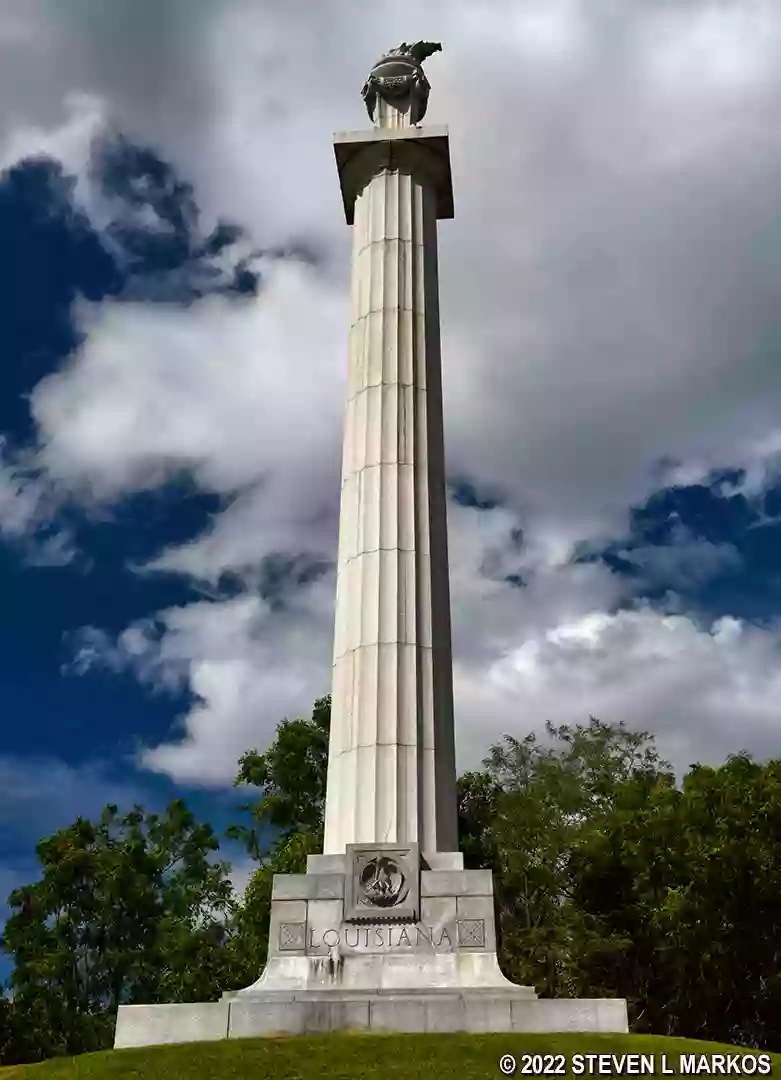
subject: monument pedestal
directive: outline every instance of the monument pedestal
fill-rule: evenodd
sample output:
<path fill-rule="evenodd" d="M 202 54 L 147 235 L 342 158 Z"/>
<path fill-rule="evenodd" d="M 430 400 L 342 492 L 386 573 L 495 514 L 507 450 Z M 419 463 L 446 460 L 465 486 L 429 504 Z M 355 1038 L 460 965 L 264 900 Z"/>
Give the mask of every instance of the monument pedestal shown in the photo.
<path fill-rule="evenodd" d="M 461 853 L 439 855 L 422 860 L 421 869 L 416 845 L 349 845 L 346 855 L 309 856 L 307 875 L 276 875 L 273 885 L 268 962 L 260 979 L 250 987 L 231 996 L 234 1001 L 269 992 L 358 992 L 372 995 L 411 991 L 452 992 L 509 990 L 527 1000 L 537 998 L 533 989 L 514 987 L 499 969 L 496 948 L 491 871 L 464 869 Z M 385 892 L 374 904 L 367 899 L 363 876 L 373 885 L 375 872 L 386 873 Z"/>
<path fill-rule="evenodd" d="M 513 985 L 500 971 L 496 949 L 492 873 L 485 870 L 464 870 L 461 853 L 441 853 L 420 859 L 415 845 L 350 845 L 346 855 L 309 856 L 307 875 L 276 875 L 273 885 L 268 961 L 260 980 L 245 989 L 224 995 L 220 1002 L 195 1005 L 121 1006 L 118 1017 L 115 1047 L 285 1034 L 321 1033 L 342 1030 L 413 1032 L 562 1031 L 627 1032 L 626 1002 L 606 999 L 539 1000 L 533 988 Z M 379 903 L 366 902 L 367 885 L 374 894 Z"/>

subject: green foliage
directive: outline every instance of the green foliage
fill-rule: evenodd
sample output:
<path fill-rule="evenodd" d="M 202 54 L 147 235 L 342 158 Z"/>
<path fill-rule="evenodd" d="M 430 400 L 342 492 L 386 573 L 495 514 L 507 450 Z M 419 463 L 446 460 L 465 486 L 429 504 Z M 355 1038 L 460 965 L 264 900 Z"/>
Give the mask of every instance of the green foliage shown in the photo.
<path fill-rule="evenodd" d="M 227 835 L 244 843 L 249 853 L 259 864 L 250 881 L 234 919 L 237 945 L 244 965 L 252 968 L 252 981 L 258 977 L 266 962 L 273 876 L 277 873 L 305 873 L 307 855 L 321 852 L 322 846 L 331 698 L 326 695 L 315 702 L 311 719 L 286 719 L 278 727 L 274 741 L 264 755 L 251 750 L 241 757 L 235 785 L 253 786 L 260 789 L 260 797 L 241 806 L 240 810 L 251 815 L 252 825 L 236 824 L 229 827 Z"/>
<path fill-rule="evenodd" d="M 649 736 L 592 718 L 585 725 L 548 726 L 544 737 L 509 738 L 492 748 L 482 768 L 458 780 L 459 833 L 466 866 L 493 868 L 501 965 L 508 976 L 546 996 L 626 996 L 635 1030 L 701 1037 L 762 1047 L 781 1047 L 781 761 L 759 764 L 743 753 L 717 769 L 693 765 L 680 787 Z M 284 720 L 266 753 L 249 752 L 241 758 L 236 784 L 256 788 L 259 797 L 243 806 L 252 824 L 233 826 L 228 835 L 242 840 L 258 864 L 240 903 L 235 900 L 211 827 L 198 824 L 180 801 L 162 816 L 107 807 L 97 824 L 80 819 L 37 846 L 42 880 L 13 892 L 3 945 L 14 958 L 13 1002 L 0 1000 L 0 1061 L 23 1061 L 110 1045 L 116 1007 L 121 1002 L 208 1000 L 256 980 L 266 960 L 273 874 L 305 872 L 307 855 L 321 851 L 331 698 L 316 701 L 311 719 Z M 214 1049 L 226 1075 L 242 1075 L 226 1063 L 234 1050 Z M 186 1049 L 172 1072 L 185 1076 Z M 208 1058 L 202 1047 L 193 1058 L 201 1067 Z M 151 1075 L 164 1058 L 149 1058 Z M 259 1070 L 273 1076 L 277 1060 Z M 124 1052 L 105 1061 L 130 1061 Z"/>
<path fill-rule="evenodd" d="M 631 732 L 623 725 L 608 725 L 592 717 L 587 725 L 547 727 L 545 742 L 532 733 L 520 741 L 509 736 L 492 748 L 485 762 L 485 772 L 462 777 L 461 822 L 465 854 L 493 867 L 501 961 L 506 974 L 519 984 L 534 985 L 542 996 L 595 996 L 589 980 L 587 959 L 594 951 L 613 950 L 621 944 L 572 900 L 571 857 L 596 827 L 600 816 L 608 811 L 626 781 L 671 779 L 667 763 L 661 761 L 648 734 Z"/>
<path fill-rule="evenodd" d="M 227 989 L 237 989 L 250 983 L 259 977 L 266 963 L 273 877 L 277 873 L 306 873 L 306 855 L 321 852 L 321 841 L 319 833 L 294 832 L 281 839 L 275 846 L 271 856 L 265 859 L 252 875 L 233 919 L 235 934 L 230 946 L 237 954 L 234 970 L 248 973 L 249 977 L 244 977 Z"/>
<path fill-rule="evenodd" d="M 492 868 L 498 864 L 498 856 L 496 839 L 491 827 L 497 816 L 502 787 L 489 773 L 469 772 L 458 779 L 457 790 L 459 849 L 463 852 L 465 868 Z"/>
<path fill-rule="evenodd" d="M 122 817 L 115 806 L 106 806 L 97 824 L 81 819 L 38 844 L 41 880 L 13 892 L 8 900 L 11 911 L 3 936 L 3 948 L 16 963 L 11 980 L 14 1014 L 20 1028 L 34 1032 L 33 1047 L 24 1046 L 24 1054 L 78 1053 L 111 1044 L 115 1011 L 120 1003 L 214 999 L 230 978 L 232 955 L 226 947 L 234 903 L 227 865 L 213 860 L 219 844 L 210 826 L 197 823 L 182 801 L 175 801 L 162 816 L 137 808 Z"/>
<path fill-rule="evenodd" d="M 589 725 L 547 727 L 547 740 L 506 738 L 488 754 L 483 773 L 469 774 L 459 781 L 462 845 L 469 863 L 493 866 L 502 967 L 515 982 L 534 985 L 543 996 L 615 996 L 627 998 L 634 1029 L 772 1047 L 781 1047 L 781 785 L 781 760 L 757 764 L 746 753 L 734 756 L 718 769 L 693 765 L 679 788 L 667 763 L 660 760 L 650 736 L 591 718 Z"/>
<path fill-rule="evenodd" d="M 595 916 L 606 932 L 615 932 L 627 939 L 627 947 L 612 958 L 612 983 L 635 1002 L 639 1030 L 679 1032 L 709 1038 L 731 1038 L 759 1046 L 781 1046 L 781 760 L 759 764 L 741 753 L 717 769 L 693 765 L 680 791 L 668 783 L 645 789 L 629 785 L 578 855 L 575 877 L 577 902 Z"/>
<path fill-rule="evenodd" d="M 315 844 L 307 850 L 318 850 L 322 837 L 327 769 L 331 698 L 326 695 L 315 702 L 311 719 L 286 719 L 279 725 L 274 742 L 263 755 L 252 749 L 241 757 L 235 786 L 250 785 L 260 789 L 261 795 L 256 801 L 242 805 L 240 809 L 252 816 L 252 825 L 234 825 L 227 832 L 231 838 L 242 840 L 253 858 L 262 863 L 265 858 L 289 844 L 296 833 L 301 835 L 300 845 Z"/>

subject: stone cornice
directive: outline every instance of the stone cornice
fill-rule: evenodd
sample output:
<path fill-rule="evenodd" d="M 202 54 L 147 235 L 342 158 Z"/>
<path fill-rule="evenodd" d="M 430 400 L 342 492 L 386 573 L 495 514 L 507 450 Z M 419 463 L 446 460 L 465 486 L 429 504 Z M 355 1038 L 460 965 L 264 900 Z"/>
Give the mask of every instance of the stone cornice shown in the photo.
<path fill-rule="evenodd" d="M 339 133 L 334 136 L 334 149 L 339 175 L 346 221 L 352 225 L 355 200 L 375 175 L 384 170 L 397 170 L 425 179 L 437 195 L 437 217 L 441 219 L 453 219 L 454 212 L 448 129 L 444 127 L 409 127 L 394 129 L 375 128 L 371 130 Z"/>

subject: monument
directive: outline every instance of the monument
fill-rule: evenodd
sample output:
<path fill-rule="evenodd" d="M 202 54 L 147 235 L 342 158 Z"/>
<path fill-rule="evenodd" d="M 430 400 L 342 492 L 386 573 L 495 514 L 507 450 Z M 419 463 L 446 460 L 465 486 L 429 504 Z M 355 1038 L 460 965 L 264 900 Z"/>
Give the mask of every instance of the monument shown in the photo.
<path fill-rule="evenodd" d="M 421 63 L 441 46 L 419 41 L 390 50 L 375 64 L 362 90 L 373 129 L 334 136 L 334 147 L 346 219 L 353 229 L 349 373 L 344 433 L 330 737 L 323 854 L 309 857 L 306 874 L 274 877 L 267 964 L 256 984 L 211 1003 L 119 1007 L 115 1046 L 350 1029 L 389 1031 L 627 1031 L 626 1004 L 620 1000 L 539 1000 L 533 988 L 513 985 L 501 972 L 497 956 L 491 870 L 465 870 L 458 847 L 437 260 L 437 220 L 454 217 L 447 128 L 422 126 L 430 89 Z"/>

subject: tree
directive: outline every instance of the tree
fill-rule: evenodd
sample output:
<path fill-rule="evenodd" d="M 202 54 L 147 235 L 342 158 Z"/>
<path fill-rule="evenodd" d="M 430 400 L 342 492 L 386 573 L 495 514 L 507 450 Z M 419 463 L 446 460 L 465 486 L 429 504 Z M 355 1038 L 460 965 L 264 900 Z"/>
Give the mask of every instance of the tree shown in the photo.
<path fill-rule="evenodd" d="M 545 737 L 505 738 L 491 749 L 482 770 L 466 773 L 457 781 L 460 844 L 467 866 L 493 868 L 501 964 L 509 977 L 546 995 L 627 997 L 633 1029 L 777 1048 L 781 1037 L 781 760 L 759 764 L 743 753 L 716 769 L 693 765 L 681 786 L 655 749 L 653 737 L 591 718 L 585 725 L 547 726 Z M 256 980 L 266 960 L 273 874 L 305 872 L 307 856 L 322 848 L 330 709 L 328 697 L 316 700 L 311 719 L 284 720 L 267 752 L 248 751 L 240 760 L 236 784 L 257 788 L 258 798 L 243 805 L 252 824 L 232 827 L 228 835 L 242 839 L 258 864 L 241 902 L 235 901 L 213 830 L 196 822 L 182 802 L 174 802 L 162 817 L 137 808 L 123 816 L 109 806 L 96 824 L 80 819 L 37 846 L 42 880 L 13 892 L 3 946 L 15 958 L 11 1001 L 0 999 L 0 1058 L 10 1063 L 111 1045 L 116 1007 L 125 1002 L 208 1000 Z"/>
<path fill-rule="evenodd" d="M 620 935 L 628 943 L 612 958 L 610 981 L 614 992 L 628 997 L 633 1002 L 637 1029 L 772 1048 L 781 1046 L 781 761 L 756 762 L 740 753 L 718 768 L 693 765 L 679 790 L 673 783 L 659 783 L 643 790 L 641 784 L 628 785 L 580 850 L 573 868 L 575 901 L 599 921 L 605 932 Z"/>
<path fill-rule="evenodd" d="M 296 866 L 305 871 L 307 854 L 321 850 L 326 786 L 331 699 L 328 695 L 315 700 L 311 719 L 285 719 L 278 727 L 274 741 L 263 755 L 252 749 L 241 757 L 235 786 L 250 785 L 260 789 L 261 795 L 256 801 L 240 806 L 241 810 L 252 815 L 252 825 L 233 825 L 228 832 L 229 837 L 243 841 L 252 857 L 263 865 L 272 856 L 284 862 L 289 868 L 286 872 L 296 872 Z"/>
<path fill-rule="evenodd" d="M 36 1030 L 38 1057 L 80 1052 L 111 1045 L 116 1009 L 122 1003 L 212 999 L 231 981 L 236 955 L 225 947 L 230 935 L 234 901 L 227 864 L 213 861 L 219 844 L 210 826 L 197 823 L 182 801 L 174 801 L 163 815 L 144 812 L 140 806 L 122 817 L 115 806 L 106 806 L 97 823 L 81 819 L 37 845 L 42 879 L 13 892 L 8 900 L 12 913 L 5 926 L 2 947 L 16 962 L 11 979 L 14 1012 Z"/>
<path fill-rule="evenodd" d="M 240 806 L 240 810 L 251 815 L 251 825 L 233 824 L 227 831 L 228 837 L 242 841 L 253 859 L 259 864 L 249 882 L 234 918 L 236 934 L 232 947 L 240 951 L 242 962 L 252 970 L 251 981 L 258 978 L 266 962 L 273 876 L 277 873 L 302 873 L 306 871 L 307 855 L 321 852 L 322 847 L 331 699 L 327 696 L 315 700 L 311 719 L 285 719 L 278 727 L 274 741 L 264 755 L 252 750 L 241 756 L 235 786 L 252 786 L 261 790 L 258 799 Z"/>
<path fill-rule="evenodd" d="M 629 732 L 623 724 L 609 725 L 591 717 L 588 725 L 546 725 L 546 743 L 532 733 L 521 740 L 508 736 L 492 748 L 484 763 L 485 772 L 462 779 L 468 797 L 461 823 L 479 823 L 478 836 L 468 833 L 470 849 L 493 867 L 501 962 L 507 976 L 520 984 L 533 985 L 545 996 L 587 996 L 592 992 L 587 958 L 595 952 L 613 952 L 621 942 L 607 934 L 600 921 L 583 912 L 572 897 L 571 858 L 617 797 L 625 782 L 670 777 L 668 764 L 660 760 L 649 734 Z"/>
<path fill-rule="evenodd" d="M 467 869 L 491 868 L 497 864 L 498 858 L 496 839 L 491 828 L 497 815 L 502 788 L 492 774 L 474 771 L 466 773 L 457 781 L 457 798 L 459 847 L 464 856 L 464 864 Z"/>

